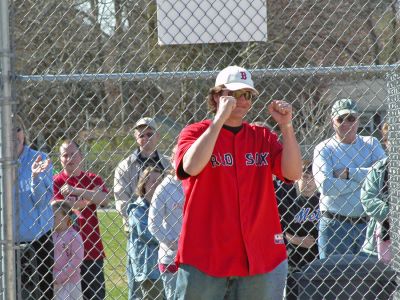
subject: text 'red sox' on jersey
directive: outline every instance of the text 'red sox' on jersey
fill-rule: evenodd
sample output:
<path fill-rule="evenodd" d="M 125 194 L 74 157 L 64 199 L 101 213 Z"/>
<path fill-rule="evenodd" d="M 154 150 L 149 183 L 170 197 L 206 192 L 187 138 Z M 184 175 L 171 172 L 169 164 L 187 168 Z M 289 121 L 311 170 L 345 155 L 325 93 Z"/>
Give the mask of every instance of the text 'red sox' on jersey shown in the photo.
<path fill-rule="evenodd" d="M 287 258 L 279 217 L 272 176 L 273 174 L 282 180 L 281 165 L 282 146 L 276 135 L 266 128 L 243 123 L 242 129 L 236 134 L 222 127 L 210 160 L 206 166 L 199 175 L 183 179 L 185 198 L 183 222 L 177 257 L 177 264 L 188 264 L 209 275 L 218 277 L 235 276 L 246 276 L 266 273 L 271 271 Z M 181 164 L 185 153 L 189 148 L 209 126 L 211 121 L 207 120 L 187 126 L 180 134 L 176 159 L 176 167 Z"/>

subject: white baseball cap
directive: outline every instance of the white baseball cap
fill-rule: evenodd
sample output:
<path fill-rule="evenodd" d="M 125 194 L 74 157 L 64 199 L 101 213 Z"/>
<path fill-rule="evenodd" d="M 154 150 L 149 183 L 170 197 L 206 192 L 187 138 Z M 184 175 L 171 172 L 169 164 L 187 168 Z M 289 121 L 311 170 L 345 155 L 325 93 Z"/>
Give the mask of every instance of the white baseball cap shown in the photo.
<path fill-rule="evenodd" d="M 221 71 L 217 76 L 215 84 L 215 87 L 223 85 L 228 89 L 232 91 L 243 89 L 250 89 L 254 94 L 258 95 L 259 93 L 254 87 L 253 81 L 251 78 L 251 74 L 245 69 L 238 66 L 228 66 Z"/>
<path fill-rule="evenodd" d="M 144 117 L 144 118 L 139 119 L 136 123 L 134 127 L 134 129 L 138 128 L 140 126 L 146 126 L 152 128 L 153 130 L 157 130 L 157 125 L 154 119 L 148 117 Z"/>

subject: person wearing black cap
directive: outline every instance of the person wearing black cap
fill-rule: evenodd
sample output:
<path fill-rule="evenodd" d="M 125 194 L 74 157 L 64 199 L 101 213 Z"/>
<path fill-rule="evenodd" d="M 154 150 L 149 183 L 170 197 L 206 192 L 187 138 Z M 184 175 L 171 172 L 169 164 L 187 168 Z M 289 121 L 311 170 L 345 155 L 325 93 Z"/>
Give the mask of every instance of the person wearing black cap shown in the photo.
<path fill-rule="evenodd" d="M 362 184 L 374 163 L 385 157 L 385 152 L 377 139 L 370 136 L 362 136 L 357 134 L 359 119 L 359 115 L 356 102 L 350 99 L 342 99 L 335 102 L 332 108 L 331 119 L 335 135 L 315 146 L 314 155 L 313 172 L 316 184 L 321 194 L 320 208 L 321 214 L 318 243 L 320 259 L 324 259 L 333 254 L 355 254 L 359 253 L 365 240 L 366 228 L 368 220 L 360 200 L 360 193 Z"/>
<path fill-rule="evenodd" d="M 134 136 L 139 147 L 130 155 L 119 163 L 115 170 L 114 181 L 114 194 L 117 210 L 123 218 L 123 223 L 125 231 L 129 234 L 129 228 L 127 220 L 127 208 L 130 203 L 133 203 L 137 200 L 136 189 L 140 174 L 147 166 L 155 166 L 162 170 L 170 168 L 169 158 L 161 154 L 156 148 L 159 142 L 159 135 L 157 131 L 158 127 L 157 124 L 153 118 L 145 117 L 138 120 L 134 126 Z M 132 264 L 127 256 L 127 271 L 129 291 L 129 299 L 141 298 L 134 291 L 138 289 L 135 285 L 132 272 Z"/>

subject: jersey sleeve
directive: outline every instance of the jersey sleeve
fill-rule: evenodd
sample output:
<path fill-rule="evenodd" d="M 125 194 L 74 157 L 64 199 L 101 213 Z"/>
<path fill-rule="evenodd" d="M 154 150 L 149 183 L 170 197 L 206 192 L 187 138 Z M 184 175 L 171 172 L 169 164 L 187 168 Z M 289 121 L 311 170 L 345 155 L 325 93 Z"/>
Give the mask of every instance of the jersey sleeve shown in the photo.
<path fill-rule="evenodd" d="M 208 127 L 208 124 L 201 125 L 204 123 L 197 123 L 188 126 L 184 128 L 181 132 L 179 136 L 178 143 L 178 148 L 176 152 L 175 161 L 175 168 L 178 178 L 182 180 L 188 178 L 190 175 L 185 172 L 182 165 L 183 157 L 187 151 L 191 146 L 201 135 Z"/>

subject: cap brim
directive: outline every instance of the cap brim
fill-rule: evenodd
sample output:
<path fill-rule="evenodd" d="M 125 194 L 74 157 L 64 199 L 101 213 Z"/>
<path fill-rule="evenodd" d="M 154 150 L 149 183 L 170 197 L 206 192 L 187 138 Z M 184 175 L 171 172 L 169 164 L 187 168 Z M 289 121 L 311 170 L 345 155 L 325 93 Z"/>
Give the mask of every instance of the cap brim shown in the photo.
<path fill-rule="evenodd" d="M 346 109 L 343 110 L 335 111 L 336 112 L 332 114 L 332 117 L 340 116 L 345 115 L 351 114 L 358 115 L 358 112 L 354 110 Z"/>
<path fill-rule="evenodd" d="M 230 83 L 228 84 L 224 84 L 226 88 L 232 91 L 234 91 L 243 89 L 247 89 L 251 90 L 254 94 L 259 95 L 259 92 L 251 86 L 243 83 Z"/>
<path fill-rule="evenodd" d="M 136 126 L 132 129 L 137 129 L 139 127 L 149 127 L 153 129 L 154 130 L 156 130 L 156 128 L 150 124 L 145 123 L 142 123 L 135 125 Z"/>

